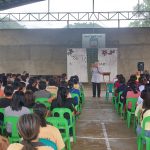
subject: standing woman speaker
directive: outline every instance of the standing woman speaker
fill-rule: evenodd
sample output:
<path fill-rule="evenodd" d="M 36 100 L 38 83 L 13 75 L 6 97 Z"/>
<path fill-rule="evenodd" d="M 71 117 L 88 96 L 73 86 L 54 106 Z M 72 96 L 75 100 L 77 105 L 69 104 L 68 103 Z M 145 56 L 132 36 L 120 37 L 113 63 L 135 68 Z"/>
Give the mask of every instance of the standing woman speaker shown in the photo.
<path fill-rule="evenodd" d="M 96 97 L 96 93 L 97 93 L 97 97 L 100 97 L 101 89 L 101 82 L 100 84 L 101 80 L 101 75 L 102 73 L 103 75 L 102 70 L 99 63 L 98 62 L 94 62 L 96 63 L 92 64 L 91 68 L 92 76 L 92 80 L 91 78 L 92 85 L 93 97 Z"/>

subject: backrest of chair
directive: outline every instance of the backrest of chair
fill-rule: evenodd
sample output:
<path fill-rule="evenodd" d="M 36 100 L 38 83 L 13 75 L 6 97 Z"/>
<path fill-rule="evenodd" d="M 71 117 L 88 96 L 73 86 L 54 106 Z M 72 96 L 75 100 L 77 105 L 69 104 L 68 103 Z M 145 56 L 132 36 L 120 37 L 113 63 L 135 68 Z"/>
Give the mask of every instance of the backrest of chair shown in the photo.
<path fill-rule="evenodd" d="M 120 102 L 120 99 L 123 92 L 121 90 L 118 94 L 118 102 Z"/>
<path fill-rule="evenodd" d="M 65 133 L 68 137 L 69 133 L 68 123 L 66 119 L 61 117 L 47 117 L 46 119 L 47 123 L 48 123 L 54 126 L 59 129 L 64 129 L 65 131 Z"/>
<path fill-rule="evenodd" d="M 110 94 L 111 93 L 113 92 L 114 84 L 114 83 L 108 83 L 106 84 L 107 88 L 107 90 Z"/>
<path fill-rule="evenodd" d="M 35 102 L 39 102 L 48 101 L 48 98 L 37 98 L 36 97 Z"/>
<path fill-rule="evenodd" d="M 136 106 L 136 105 L 138 98 L 127 98 L 126 101 L 126 106 L 128 109 L 128 105 L 130 101 L 132 104 L 131 108 L 131 112 L 135 112 Z"/>
<path fill-rule="evenodd" d="M 0 108 L 0 113 L 3 113 L 4 115 L 4 111 L 5 109 L 4 108 Z"/>
<path fill-rule="evenodd" d="M 48 101 L 48 98 L 36 98 L 35 101 L 37 103 L 41 103 L 45 105 L 48 109 L 52 106 L 51 105 Z"/>
<path fill-rule="evenodd" d="M 4 117 L 4 113 L 5 109 L 4 108 L 0 108 L 0 118 L 3 120 L 0 120 L 1 121 L 3 121 Z"/>
<path fill-rule="evenodd" d="M 145 135 L 144 132 L 145 132 L 145 128 L 147 123 L 150 123 L 150 116 L 148 116 L 143 119 L 142 128 L 142 133 L 140 134 Z"/>
<path fill-rule="evenodd" d="M 75 93 L 71 93 L 71 95 L 73 99 L 77 97 L 78 103 L 79 105 L 80 100 L 79 95 Z"/>
<path fill-rule="evenodd" d="M 19 137 L 17 126 L 17 125 L 19 118 L 19 117 L 12 116 L 8 116 L 7 118 L 6 116 L 4 120 L 6 124 L 9 123 L 11 124 L 12 131 L 11 135 L 13 136 L 11 137 Z"/>
<path fill-rule="evenodd" d="M 54 108 L 52 112 L 52 116 L 54 117 L 58 116 L 59 117 L 65 118 L 65 114 L 68 114 L 69 116 L 69 120 L 70 124 L 73 124 L 73 119 L 74 121 L 73 116 L 73 115 L 70 109 L 68 108 Z"/>

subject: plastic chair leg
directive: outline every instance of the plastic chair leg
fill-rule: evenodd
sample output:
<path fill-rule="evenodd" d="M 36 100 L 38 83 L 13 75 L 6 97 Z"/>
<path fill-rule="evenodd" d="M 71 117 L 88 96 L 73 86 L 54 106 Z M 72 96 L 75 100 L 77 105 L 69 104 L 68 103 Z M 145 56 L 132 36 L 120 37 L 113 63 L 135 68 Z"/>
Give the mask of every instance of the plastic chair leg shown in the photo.
<path fill-rule="evenodd" d="M 73 127 L 73 140 L 75 144 L 76 142 L 76 138 L 75 127 Z"/>
<path fill-rule="evenodd" d="M 128 111 L 127 114 L 127 124 L 128 128 L 130 128 L 131 116 L 131 115 Z"/>

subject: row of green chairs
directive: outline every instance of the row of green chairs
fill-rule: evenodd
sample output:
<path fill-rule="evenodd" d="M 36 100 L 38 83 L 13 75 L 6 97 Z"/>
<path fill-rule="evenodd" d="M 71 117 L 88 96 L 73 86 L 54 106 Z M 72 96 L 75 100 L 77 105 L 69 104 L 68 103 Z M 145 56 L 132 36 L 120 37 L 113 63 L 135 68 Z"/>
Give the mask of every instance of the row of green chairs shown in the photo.
<path fill-rule="evenodd" d="M 136 105 L 138 98 L 127 98 L 126 103 L 126 114 L 122 114 L 125 115 L 126 115 L 126 117 L 127 127 L 130 128 L 131 122 L 132 119 L 134 123 L 133 128 L 134 126 L 134 132 L 136 129 L 137 125 L 140 125 L 140 112 L 138 112 L 138 115 L 136 119 L 135 115 Z M 137 140 L 138 150 L 144 150 L 144 142 L 146 145 L 146 150 L 150 150 L 150 137 L 145 136 L 145 128 L 147 123 L 150 123 L 150 116 L 149 116 L 145 118 L 144 117 L 143 121 L 141 134 L 140 133 L 137 137 Z M 120 94 L 121 94 L 123 93 L 119 93 L 118 96 L 119 96 L 118 99 L 118 104 L 116 101 L 117 98 L 116 97 L 112 97 L 112 101 L 115 106 L 117 113 L 121 114 L 122 113 L 121 108 L 123 111 L 122 107 L 123 108 L 121 104 L 120 106 Z M 131 109 L 128 109 L 128 104 L 130 104 Z"/>

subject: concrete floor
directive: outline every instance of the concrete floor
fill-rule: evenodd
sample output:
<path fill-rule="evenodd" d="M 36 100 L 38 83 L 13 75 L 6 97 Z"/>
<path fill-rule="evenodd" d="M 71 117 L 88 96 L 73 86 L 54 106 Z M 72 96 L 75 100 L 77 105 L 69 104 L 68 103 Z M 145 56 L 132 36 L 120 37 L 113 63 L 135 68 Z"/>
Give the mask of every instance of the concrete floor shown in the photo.
<path fill-rule="evenodd" d="M 88 96 L 84 105 L 82 113 L 79 120 L 77 122 L 76 130 L 77 138 L 77 142 L 76 144 L 72 144 L 72 150 L 135 150 L 137 149 L 136 140 L 136 135 L 133 130 L 132 126 L 129 130 L 126 125 L 125 121 L 120 118 L 116 113 L 110 101 L 105 103 L 104 98 L 104 92 L 102 92 L 102 98 L 91 98 L 90 96 L 91 94 L 90 89 L 86 89 L 86 95 Z"/>

